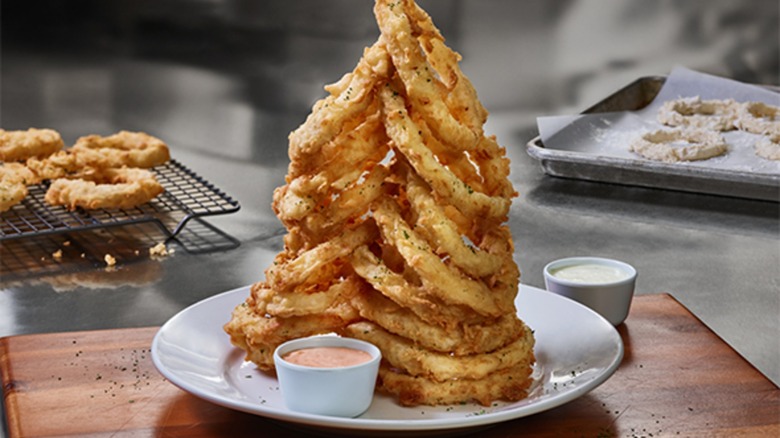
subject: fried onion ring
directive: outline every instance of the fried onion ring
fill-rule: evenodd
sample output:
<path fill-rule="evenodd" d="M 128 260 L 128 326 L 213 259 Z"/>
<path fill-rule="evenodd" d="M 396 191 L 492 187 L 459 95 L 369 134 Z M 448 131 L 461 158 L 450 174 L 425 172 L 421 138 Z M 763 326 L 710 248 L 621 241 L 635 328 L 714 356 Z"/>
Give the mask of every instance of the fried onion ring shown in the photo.
<path fill-rule="evenodd" d="M 0 161 L 5 162 L 24 161 L 30 158 L 43 158 L 52 154 L 63 148 L 63 142 L 60 134 L 56 131 L 49 129 L 42 129 L 30 128 L 25 131 L 8 131 L 0 129 Z"/>
<path fill-rule="evenodd" d="M 497 320 L 479 324 L 460 324 L 447 328 L 443 326 L 426 322 L 409 309 L 401 306 L 380 294 L 363 292 L 356 295 L 350 301 L 357 308 L 361 316 L 390 332 L 408 339 L 425 348 L 443 353 L 453 353 L 457 355 L 484 353 L 495 350 L 511 342 L 521 335 L 524 325 L 515 315 L 507 314 L 502 316 Z"/>
<path fill-rule="evenodd" d="M 425 143 L 418 130 L 411 121 L 403 100 L 393 88 L 386 87 L 379 92 L 384 105 L 385 125 L 388 134 L 395 144 L 407 158 L 415 169 L 435 191 L 442 198 L 453 205 L 466 215 L 474 217 L 486 216 L 490 218 L 495 218 L 501 221 L 506 220 L 511 201 L 505 197 L 488 195 L 477 191 L 459 179 L 448 169 L 440 164 L 430 149 L 426 147 Z"/>
<path fill-rule="evenodd" d="M 658 120 L 663 124 L 676 127 L 681 126 L 696 128 L 706 128 L 718 131 L 729 131 L 736 128 L 738 104 L 733 99 L 723 100 L 703 100 L 698 96 L 667 101 L 663 104 L 658 113 Z"/>
<path fill-rule="evenodd" d="M 527 360 L 533 352 L 533 342 L 528 341 L 530 337 L 524 336 L 492 352 L 464 355 L 460 356 L 420 349 L 409 339 L 388 332 L 376 324 L 367 322 L 357 322 L 346 327 L 345 331 L 349 336 L 367 341 L 379 347 L 385 360 L 393 367 L 402 370 L 411 376 L 422 376 L 434 381 L 440 382 L 455 379 L 469 379 L 476 380 L 483 379 L 494 372 L 513 367 Z"/>
<path fill-rule="evenodd" d="M 12 162 L 8 163 L 0 163 L 0 212 L 4 212 L 9 210 L 14 206 L 22 202 L 28 193 L 27 185 L 32 184 L 35 179 L 35 175 L 27 167 L 19 163 Z"/>
<path fill-rule="evenodd" d="M 530 355 L 522 364 L 493 373 L 482 379 L 477 380 L 465 379 L 454 379 L 441 382 L 434 381 L 421 376 L 413 376 L 400 372 L 385 364 L 380 365 L 378 386 L 380 390 L 397 396 L 400 404 L 404 406 L 429 405 L 453 405 L 474 401 L 488 407 L 494 400 L 515 401 L 525 398 L 532 381 L 531 376 L 533 369 L 534 356 Z"/>
<path fill-rule="evenodd" d="M 382 0 L 376 2 L 374 10 L 382 35 L 380 39 L 385 45 L 392 58 L 393 62 L 414 106 L 420 109 L 436 135 L 455 147 L 462 147 L 468 150 L 475 148 L 482 134 L 481 124 L 471 127 L 458 121 L 442 97 L 445 93 L 445 87 L 437 78 L 438 74 L 428 63 L 420 48 L 419 33 L 426 30 L 422 27 L 413 30 L 407 11 L 415 12 L 411 2 Z M 440 40 L 440 35 L 427 35 L 426 39 L 436 38 Z M 454 78 L 450 76 L 449 83 L 454 82 Z"/>
<path fill-rule="evenodd" d="M 724 154 L 728 149 L 725 141 L 722 136 L 715 132 L 698 129 L 676 129 L 674 130 L 658 130 L 646 133 L 642 135 L 630 145 L 630 150 L 648 159 L 670 162 L 703 160 Z M 684 143 L 679 147 L 674 146 L 674 142 Z"/>
<path fill-rule="evenodd" d="M 163 192 L 163 187 L 156 179 L 153 173 L 147 170 L 130 168 L 123 168 L 119 169 L 103 169 L 97 174 L 90 176 L 94 180 L 72 179 L 59 178 L 53 181 L 46 193 L 45 199 L 49 204 L 57 206 L 61 205 L 71 210 L 78 208 L 91 209 L 112 208 L 123 209 L 132 208 L 148 202 Z"/>
<path fill-rule="evenodd" d="M 124 167 L 151 168 L 165 163 L 170 160 L 170 153 L 166 144 L 160 139 L 142 132 L 121 131 L 115 134 L 105 137 L 97 135 L 90 135 L 79 138 L 69 151 L 76 154 L 78 162 L 83 166 L 92 166 L 100 168 L 115 168 Z"/>

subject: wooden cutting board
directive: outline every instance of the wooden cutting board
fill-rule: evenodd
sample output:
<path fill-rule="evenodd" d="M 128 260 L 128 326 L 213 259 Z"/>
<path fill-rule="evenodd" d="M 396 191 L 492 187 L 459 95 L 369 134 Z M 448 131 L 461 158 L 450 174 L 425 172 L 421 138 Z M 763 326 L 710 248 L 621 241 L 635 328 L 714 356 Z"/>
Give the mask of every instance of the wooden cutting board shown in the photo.
<path fill-rule="evenodd" d="M 544 437 L 780 436 L 780 390 L 756 370 L 668 294 L 636 296 L 627 322 L 618 328 L 627 349 L 619 369 L 608 381 L 590 393 L 566 405 L 535 415 L 503 423 L 479 431 L 479 436 L 502 437 L 518 435 Z M 183 437 L 299 436 L 308 432 L 295 426 L 223 408 L 190 395 L 171 384 L 156 371 L 150 357 L 150 345 L 157 328 L 147 328 L 13 336 L 0 339 L 0 367 L 9 437 L 140 437 L 144 436 Z"/>

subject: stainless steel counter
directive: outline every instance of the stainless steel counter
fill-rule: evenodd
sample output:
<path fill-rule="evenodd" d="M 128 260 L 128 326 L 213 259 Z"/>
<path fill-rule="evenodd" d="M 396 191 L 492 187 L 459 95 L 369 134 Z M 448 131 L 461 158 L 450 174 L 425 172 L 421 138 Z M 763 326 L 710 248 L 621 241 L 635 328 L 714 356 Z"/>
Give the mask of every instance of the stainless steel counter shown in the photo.
<path fill-rule="evenodd" d="M 314 101 L 323 95 L 322 87 L 352 69 L 363 50 L 378 34 L 367 1 L 335 1 L 326 8 L 318 1 L 272 2 L 186 0 L 158 2 L 2 2 L 2 128 L 51 127 L 61 132 L 67 144 L 89 133 L 109 134 L 122 129 L 146 131 L 169 142 L 174 157 L 242 203 L 240 212 L 206 220 L 241 242 L 237 248 L 192 254 L 174 240 L 168 244 L 176 253 L 156 261 L 144 255 L 125 258 L 115 271 L 106 273 L 101 260 L 72 258 L 52 262 L 50 248 L 70 239 L 100 246 L 118 241 L 144 249 L 164 238 L 154 230 L 142 230 L 143 239 L 125 240 L 118 230 L 85 236 L 55 236 L 22 248 L 42 261 L 35 270 L 11 269 L 4 261 L 0 288 L 0 335 L 159 325 L 186 306 L 214 294 L 258 281 L 281 246 L 284 231 L 270 208 L 272 190 L 283 183 L 287 162 L 287 134 L 302 122 Z M 465 57 L 462 65 L 491 113 L 486 130 L 497 135 L 512 161 L 512 180 L 520 194 L 512 206 L 510 221 L 523 283 L 543 288 L 542 266 L 555 258 L 583 254 L 617 258 L 633 264 L 639 272 L 636 293 L 670 292 L 775 383 L 780 383 L 780 206 L 776 203 L 550 178 L 525 152 L 525 143 L 535 135 L 535 116 L 578 112 L 641 75 L 667 74 L 675 64 L 744 81 L 778 85 L 778 3 L 773 0 L 742 2 L 686 2 L 598 1 L 513 2 L 464 0 L 422 2 L 453 46 Z M 15 243 L 4 242 L 4 258 Z M 206 235 L 219 248 L 220 236 Z"/>

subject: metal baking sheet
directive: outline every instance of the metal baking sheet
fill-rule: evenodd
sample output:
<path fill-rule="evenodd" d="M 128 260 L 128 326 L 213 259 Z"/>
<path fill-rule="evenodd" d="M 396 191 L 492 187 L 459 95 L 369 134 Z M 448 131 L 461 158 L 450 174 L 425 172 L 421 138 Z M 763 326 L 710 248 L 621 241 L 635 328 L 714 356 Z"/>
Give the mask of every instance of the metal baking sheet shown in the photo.
<path fill-rule="evenodd" d="M 703 165 L 692 166 L 613 156 L 570 150 L 546 148 L 540 135 L 527 143 L 527 151 L 529 155 L 539 161 L 545 173 L 552 176 L 639 186 L 780 202 L 780 174 L 765 173 L 710 167 Z M 612 113 L 641 110 L 650 104 L 662 88 L 666 80 L 665 76 L 649 76 L 638 79 L 586 110 L 581 114 Z M 604 119 L 604 129 L 608 129 L 611 121 Z"/>

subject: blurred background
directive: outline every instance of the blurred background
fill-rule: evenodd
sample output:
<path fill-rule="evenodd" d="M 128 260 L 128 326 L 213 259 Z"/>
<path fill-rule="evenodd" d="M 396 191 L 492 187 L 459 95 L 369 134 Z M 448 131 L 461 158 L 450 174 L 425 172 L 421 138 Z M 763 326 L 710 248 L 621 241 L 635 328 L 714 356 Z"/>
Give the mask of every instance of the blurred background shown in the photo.
<path fill-rule="evenodd" d="M 56 126 L 68 142 L 85 132 L 112 132 L 114 125 L 151 131 L 173 143 L 239 159 L 274 165 L 286 161 L 286 135 L 302 121 L 314 101 L 325 94 L 321 88 L 352 69 L 365 48 L 379 35 L 369 0 L 112 0 L 3 0 L 2 5 L 2 102 L 0 124 L 7 129 L 54 125 L 48 116 L 66 110 L 69 120 Z M 577 112 L 642 75 L 665 75 L 676 65 L 752 83 L 779 84 L 779 3 L 775 0 L 534 0 L 420 0 L 452 46 L 464 56 L 462 65 L 489 111 L 517 111 L 520 125 L 533 130 L 536 116 Z"/>

